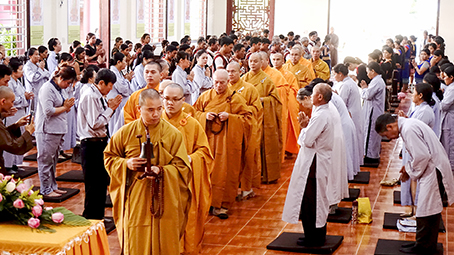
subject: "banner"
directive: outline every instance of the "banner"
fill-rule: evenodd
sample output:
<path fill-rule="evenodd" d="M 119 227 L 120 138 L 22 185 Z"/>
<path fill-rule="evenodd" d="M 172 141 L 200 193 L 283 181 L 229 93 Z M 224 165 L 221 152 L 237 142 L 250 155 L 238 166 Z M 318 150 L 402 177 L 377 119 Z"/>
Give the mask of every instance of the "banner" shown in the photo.
<path fill-rule="evenodd" d="M 111 40 L 115 41 L 115 38 L 120 36 L 120 4 L 119 0 L 111 0 Z"/>
<path fill-rule="evenodd" d="M 190 8 L 191 1 L 189 0 L 184 0 L 184 34 L 186 35 L 190 35 L 191 20 L 189 19 L 191 18 L 190 11 L 191 11 Z"/>
<path fill-rule="evenodd" d="M 174 17 L 175 9 L 174 0 L 168 0 L 168 35 L 166 36 L 170 37 L 175 36 L 175 15 Z"/>
<path fill-rule="evenodd" d="M 43 45 L 44 43 L 44 34 L 43 13 L 43 1 L 45 0 L 31 0 L 30 3 L 30 32 L 31 46 L 36 46 Z"/>
<path fill-rule="evenodd" d="M 144 0 L 136 0 L 136 38 L 140 38 L 145 32 L 145 16 L 144 12 L 145 8 L 144 4 Z"/>
<path fill-rule="evenodd" d="M 68 43 L 72 43 L 75 40 L 80 40 L 80 0 L 68 0 Z"/>

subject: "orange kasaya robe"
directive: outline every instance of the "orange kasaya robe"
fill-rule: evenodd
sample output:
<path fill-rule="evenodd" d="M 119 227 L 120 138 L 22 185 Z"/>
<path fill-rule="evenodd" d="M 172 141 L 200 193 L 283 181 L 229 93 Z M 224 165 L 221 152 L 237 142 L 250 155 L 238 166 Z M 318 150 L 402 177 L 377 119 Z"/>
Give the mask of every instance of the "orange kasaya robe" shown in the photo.
<path fill-rule="evenodd" d="M 240 95 L 246 100 L 246 104 L 252 113 L 251 123 L 252 122 L 250 134 L 247 141 L 243 147 L 243 165 L 240 178 L 241 180 L 241 187 L 242 191 L 249 191 L 253 188 L 259 188 L 261 181 L 261 164 L 260 153 L 261 133 L 263 117 L 263 110 L 259 93 L 253 85 L 240 79 L 239 81 L 234 84 L 229 83 L 230 89 Z"/>
<path fill-rule="evenodd" d="M 135 120 L 139 119 L 141 115 L 137 107 L 139 104 L 139 97 L 141 92 L 146 89 L 153 88 L 147 85 L 146 87 L 136 91 L 130 96 L 123 109 L 124 113 L 124 119 L 125 125 Z M 183 103 L 183 111 L 194 116 L 195 112 L 194 108 L 190 105 L 186 103 Z M 157 87 L 153 89 L 158 89 L 158 87 Z"/>
<path fill-rule="evenodd" d="M 284 77 L 281 72 L 274 68 L 272 68 L 268 65 L 263 71 L 270 76 L 277 89 L 280 98 L 282 103 L 282 118 L 281 116 L 282 124 L 282 135 L 283 139 L 281 157 L 282 162 L 284 162 L 285 157 L 286 143 L 288 139 L 288 118 L 289 114 L 288 111 L 289 91 L 289 87 L 288 83 Z"/>
<path fill-rule="evenodd" d="M 300 132 L 300 128 L 298 120 L 299 104 L 296 98 L 299 88 L 298 83 L 295 76 L 291 72 L 286 70 L 282 67 L 279 70 L 287 81 L 289 86 L 287 91 L 288 95 L 288 132 L 285 150 L 296 155 L 299 151 L 299 146 L 297 142 Z"/>
<path fill-rule="evenodd" d="M 329 67 L 327 63 L 321 59 L 319 59 L 315 61 L 312 58 L 311 60 L 312 66 L 315 72 L 316 78 L 320 78 L 324 80 L 328 80 L 330 77 L 330 71 Z"/>
<path fill-rule="evenodd" d="M 205 130 L 214 158 L 211 177 L 212 187 L 212 201 L 211 205 L 216 208 L 224 208 L 229 209 L 236 197 L 239 184 L 239 177 L 241 169 L 242 149 L 243 142 L 247 139 L 251 124 L 252 113 L 246 104 L 246 100 L 241 96 L 235 93 L 229 88 L 222 94 L 218 94 L 213 88 L 200 95 L 194 105 L 196 112 L 196 118 Z M 210 122 L 206 118 L 208 112 L 220 113 L 226 111 L 229 115 L 228 119 L 222 122 L 217 118 Z"/>
<path fill-rule="evenodd" d="M 158 165 L 163 167 L 163 213 L 161 218 L 155 218 L 151 213 L 150 208 L 152 204 L 151 189 L 151 179 L 146 178 L 141 180 L 137 178 L 143 173 L 127 169 L 127 163 L 128 159 L 140 156 L 140 145 L 136 135 L 146 136 L 146 129 L 141 118 L 122 127 L 113 135 L 104 151 L 104 160 L 106 169 L 110 177 L 109 191 L 113 204 L 113 216 L 117 231 L 122 254 L 129 255 L 144 255 L 159 254 L 180 255 L 180 241 L 185 229 L 191 204 L 190 180 L 192 175 L 188 156 L 185 146 L 183 136 L 176 128 L 166 121 L 161 120 L 155 127 L 149 127 L 150 141 L 154 144 L 153 153 L 155 157 L 151 161 L 152 165 Z"/>
<path fill-rule="evenodd" d="M 314 72 L 312 68 L 308 68 L 307 66 L 300 63 L 299 63 L 295 65 L 289 60 L 283 66 L 284 69 L 294 74 L 298 82 L 299 86 L 299 88 L 303 88 L 309 84 L 312 80 L 316 78 Z M 305 58 L 300 58 L 303 59 Z"/>
<path fill-rule="evenodd" d="M 241 78 L 245 81 L 253 84 L 258 91 L 262 101 L 264 115 L 263 116 L 261 150 L 262 172 L 262 181 L 268 183 L 276 180 L 280 177 L 281 165 L 282 164 L 281 155 L 283 142 L 282 133 L 282 103 L 275 85 L 270 77 L 264 71 L 260 70 L 256 73 L 248 72 Z"/>
<path fill-rule="evenodd" d="M 175 127 L 182 133 L 187 152 L 191 159 L 192 177 L 189 187 L 192 194 L 192 198 L 190 210 L 188 216 L 188 222 L 181 241 L 181 254 L 199 254 L 202 244 L 204 233 L 204 227 L 211 204 L 211 184 L 210 177 L 212 168 L 213 158 L 206 135 L 204 130 L 197 120 L 186 113 L 181 111 L 170 119 L 164 110 L 162 114 L 162 119 L 167 121 Z"/>

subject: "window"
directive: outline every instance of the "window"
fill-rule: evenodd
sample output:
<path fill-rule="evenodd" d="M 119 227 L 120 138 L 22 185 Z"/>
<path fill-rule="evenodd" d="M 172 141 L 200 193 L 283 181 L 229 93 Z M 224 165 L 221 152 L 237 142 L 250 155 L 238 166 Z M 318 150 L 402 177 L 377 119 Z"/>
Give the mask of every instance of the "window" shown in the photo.
<path fill-rule="evenodd" d="M 145 33 L 150 33 L 151 37 L 151 42 L 160 42 L 166 38 L 166 9 L 167 9 L 165 0 L 145 0 L 145 18 L 146 22 L 145 27 Z"/>
<path fill-rule="evenodd" d="M 21 55 L 25 54 L 26 48 L 27 35 L 26 22 L 26 0 L 0 0 L 0 43 L 4 45 L 6 49 L 6 56 L 14 56 Z"/>

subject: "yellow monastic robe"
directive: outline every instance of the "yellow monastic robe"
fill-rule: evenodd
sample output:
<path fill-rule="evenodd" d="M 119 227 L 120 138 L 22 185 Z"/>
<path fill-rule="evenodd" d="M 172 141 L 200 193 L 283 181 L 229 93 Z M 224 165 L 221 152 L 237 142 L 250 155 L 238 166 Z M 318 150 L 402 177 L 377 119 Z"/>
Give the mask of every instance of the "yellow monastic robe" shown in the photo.
<path fill-rule="evenodd" d="M 299 104 L 296 98 L 297 93 L 299 89 L 298 83 L 294 74 L 289 71 L 287 71 L 282 66 L 279 70 L 287 81 L 289 86 L 288 87 L 288 134 L 287 139 L 286 146 L 285 150 L 296 155 L 299 151 L 299 145 L 297 144 L 298 136 L 299 138 L 300 129 L 298 120 Z"/>
<path fill-rule="evenodd" d="M 194 105 L 197 119 L 204 129 L 208 138 L 211 150 L 214 156 L 214 162 L 212 165 L 212 173 L 211 177 L 212 185 L 212 201 L 211 205 L 216 208 L 224 208 L 229 209 L 231 205 L 235 200 L 239 183 L 239 175 L 241 170 L 242 148 L 243 141 L 247 140 L 247 133 L 250 129 L 251 124 L 252 112 L 248 109 L 245 99 L 234 92 L 228 87 L 223 94 L 219 94 L 213 89 L 206 91 L 199 97 Z M 208 121 L 206 118 L 207 112 L 212 112 L 216 113 L 225 112 L 229 113 L 229 117 L 224 123 L 223 129 L 218 118 L 214 121 Z"/>
<path fill-rule="evenodd" d="M 311 58 L 312 66 L 315 71 L 316 78 L 320 78 L 324 80 L 328 80 L 330 77 L 330 71 L 329 67 L 326 62 L 320 59 L 316 60 L 318 61 L 314 61 Z"/>
<path fill-rule="evenodd" d="M 300 63 L 294 65 L 291 61 L 287 61 L 283 66 L 284 69 L 294 74 L 298 82 L 299 86 L 299 88 L 303 88 L 309 84 L 312 80 L 316 78 L 313 70 L 304 65 Z"/>
<path fill-rule="evenodd" d="M 314 77 L 315 77 L 315 73 L 313 69 L 311 61 L 303 57 L 301 57 L 299 61 L 299 63 L 307 67 L 311 72 Z"/>
<path fill-rule="evenodd" d="M 211 204 L 211 184 L 210 177 L 212 168 L 211 167 L 213 160 L 206 135 L 202 127 L 197 120 L 182 111 L 178 113 L 170 120 L 165 111 L 163 111 L 162 118 L 167 121 L 175 127 L 182 133 L 187 152 L 191 159 L 192 175 L 192 180 L 189 185 L 192 195 L 191 206 L 188 217 L 188 222 L 183 236 L 181 240 L 181 254 L 199 254 L 201 247 L 204 234 L 204 227 Z"/>
<path fill-rule="evenodd" d="M 117 229 L 120 245 L 125 255 L 163 254 L 180 255 L 179 243 L 185 228 L 190 207 L 191 195 L 189 188 L 190 179 L 192 174 L 188 157 L 184 143 L 183 135 L 174 127 L 166 121 L 161 120 L 155 127 L 149 127 L 150 138 L 154 146 L 153 152 L 155 157 L 151 160 L 153 165 L 159 165 L 163 167 L 164 205 L 163 216 L 159 219 L 155 219 L 150 213 L 151 199 L 151 180 L 147 178 L 139 181 L 138 177 L 143 173 L 127 169 L 127 159 L 140 156 L 140 144 L 136 136 L 141 134 L 143 143 L 146 137 L 146 130 L 141 118 L 119 129 L 111 139 L 104 152 L 105 165 L 111 179 L 109 190 L 113 205 L 113 216 Z"/>
<path fill-rule="evenodd" d="M 233 84 L 229 83 L 230 89 L 241 95 L 246 100 L 246 104 L 252 113 L 252 125 L 249 137 L 243 148 L 244 155 L 243 160 L 243 165 L 241 175 L 241 189 L 244 191 L 249 191 L 253 188 L 259 188 L 261 181 L 261 165 L 260 154 L 261 132 L 263 117 L 263 110 L 258 91 L 253 85 L 240 79 L 237 83 Z"/>
<path fill-rule="evenodd" d="M 245 74 L 241 79 L 254 85 L 259 92 L 259 94 L 263 101 L 262 104 L 264 113 L 262 127 L 261 153 L 262 167 L 262 182 L 270 182 L 275 181 L 280 177 L 281 163 L 281 155 L 283 142 L 282 131 L 282 103 L 275 85 L 270 77 L 266 73 L 259 69 L 259 72 L 253 75 L 252 71 Z"/>
<path fill-rule="evenodd" d="M 276 87 L 280 97 L 282 104 L 282 118 L 281 116 L 282 124 L 282 135 L 283 139 L 281 156 L 282 162 L 284 162 L 285 156 L 286 143 L 288 134 L 288 120 L 289 112 L 288 114 L 289 91 L 289 87 L 288 83 L 284 77 L 281 72 L 274 68 L 272 68 L 268 65 L 263 71 L 270 76 Z"/>
<path fill-rule="evenodd" d="M 139 104 L 139 97 L 141 92 L 146 89 L 150 88 L 152 87 L 146 87 L 139 90 L 138 90 L 131 95 L 125 105 L 123 109 L 124 113 L 124 117 L 125 125 L 135 120 L 139 119 L 141 115 L 137 107 Z M 190 105 L 184 102 L 183 105 L 183 111 L 194 116 L 195 112 L 194 108 Z"/>

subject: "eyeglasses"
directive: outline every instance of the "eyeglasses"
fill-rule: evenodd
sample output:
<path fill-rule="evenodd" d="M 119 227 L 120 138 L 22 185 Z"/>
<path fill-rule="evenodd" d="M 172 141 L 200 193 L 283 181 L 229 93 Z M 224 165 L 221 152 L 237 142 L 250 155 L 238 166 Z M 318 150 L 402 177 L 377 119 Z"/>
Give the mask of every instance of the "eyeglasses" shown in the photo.
<path fill-rule="evenodd" d="M 163 97 L 163 99 L 170 102 L 175 103 L 183 99 L 184 97 L 185 96 L 182 97 L 178 99 L 173 98 L 173 99 L 167 97 Z"/>

